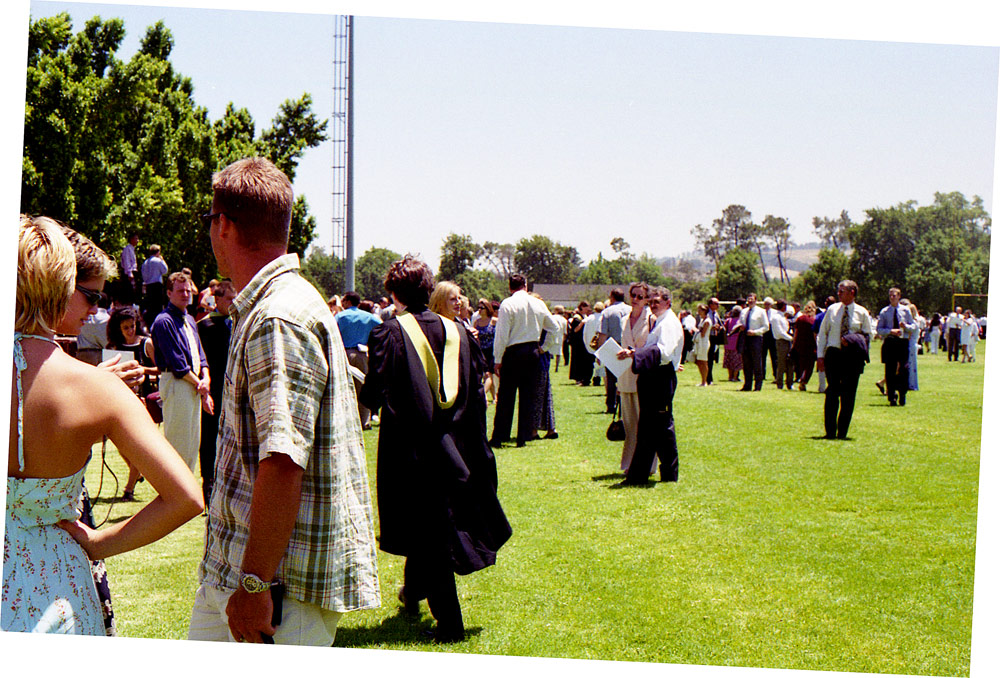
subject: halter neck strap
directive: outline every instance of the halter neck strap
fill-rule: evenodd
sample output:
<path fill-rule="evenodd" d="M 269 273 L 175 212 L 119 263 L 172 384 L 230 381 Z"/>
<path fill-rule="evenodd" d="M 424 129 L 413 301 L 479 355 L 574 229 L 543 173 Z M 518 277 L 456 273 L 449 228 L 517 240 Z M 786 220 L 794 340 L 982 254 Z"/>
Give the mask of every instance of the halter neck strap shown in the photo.
<path fill-rule="evenodd" d="M 36 339 L 50 342 L 58 346 L 58 344 L 52 337 L 14 332 L 14 361 L 16 369 L 17 405 L 17 438 L 19 471 L 24 471 L 23 433 L 23 393 L 21 373 L 28 367 L 21 343 L 23 339 Z"/>

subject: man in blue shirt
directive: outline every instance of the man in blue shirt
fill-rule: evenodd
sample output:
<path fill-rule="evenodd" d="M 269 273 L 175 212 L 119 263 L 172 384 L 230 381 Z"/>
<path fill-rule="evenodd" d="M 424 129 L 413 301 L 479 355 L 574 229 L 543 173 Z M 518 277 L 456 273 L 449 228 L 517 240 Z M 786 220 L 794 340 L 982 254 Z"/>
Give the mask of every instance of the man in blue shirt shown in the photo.
<path fill-rule="evenodd" d="M 159 390 L 162 402 L 164 435 L 193 472 L 199 456 L 201 429 L 200 409 L 210 414 L 215 411 L 210 391 L 210 379 L 206 357 L 193 318 L 185 311 L 191 300 L 191 280 L 185 273 L 177 272 L 170 275 L 166 284 L 168 303 L 166 309 L 157 316 L 151 328 L 155 362 L 160 371 Z"/>
<path fill-rule="evenodd" d="M 368 374 L 368 360 L 367 345 L 370 334 L 373 328 L 383 322 L 378 316 L 358 308 L 361 301 L 360 295 L 353 290 L 343 294 L 342 303 L 344 310 L 337 313 L 335 317 L 340 332 L 350 365 L 355 367 L 364 374 Z M 363 430 L 370 430 L 371 411 L 361 403 L 359 397 L 358 404 L 359 415 Z M 354 383 L 357 395 L 361 392 L 361 382 L 355 379 Z"/>
<path fill-rule="evenodd" d="M 889 305 L 883 308 L 879 314 L 876 331 L 883 340 L 881 359 L 885 366 L 885 380 L 889 406 L 896 406 L 898 393 L 898 404 L 905 407 L 909 376 L 909 337 L 918 328 L 908 308 L 899 304 L 901 292 L 898 288 L 894 287 L 889 290 Z"/>

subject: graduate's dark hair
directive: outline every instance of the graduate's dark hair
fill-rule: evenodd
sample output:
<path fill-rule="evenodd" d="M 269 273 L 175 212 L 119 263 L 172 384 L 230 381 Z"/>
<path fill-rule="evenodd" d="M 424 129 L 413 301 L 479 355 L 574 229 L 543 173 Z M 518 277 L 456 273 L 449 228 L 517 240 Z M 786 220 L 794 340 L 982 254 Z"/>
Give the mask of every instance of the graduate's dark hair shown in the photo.
<path fill-rule="evenodd" d="M 384 280 L 385 289 L 392 294 L 407 307 L 426 306 L 434 286 L 434 278 L 428 264 L 408 254 L 401 259 L 391 264 Z"/>

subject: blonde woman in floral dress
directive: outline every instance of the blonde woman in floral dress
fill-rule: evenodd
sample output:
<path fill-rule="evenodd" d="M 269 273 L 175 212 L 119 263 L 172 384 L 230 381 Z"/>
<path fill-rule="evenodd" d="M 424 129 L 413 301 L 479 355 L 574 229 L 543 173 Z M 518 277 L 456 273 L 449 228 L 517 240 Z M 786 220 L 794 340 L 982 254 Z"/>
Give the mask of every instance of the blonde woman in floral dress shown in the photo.
<path fill-rule="evenodd" d="M 53 329 L 62 323 L 72 295 L 90 295 L 96 290 L 83 288 L 75 280 L 76 267 L 73 249 L 59 225 L 51 219 L 22 217 L 20 223 L 14 347 L 15 389 L 11 404 L 12 435 L 9 442 L 4 547 L 3 587 L 0 626 L 4 631 L 42 632 L 105 635 L 105 626 L 89 563 L 153 542 L 201 512 L 201 494 L 197 482 L 169 444 L 163 439 L 134 395 L 118 376 L 81 362 L 65 354 L 55 343 Z M 99 531 L 80 523 L 78 502 L 92 445 L 106 435 L 141 471 L 160 495 L 131 518 Z"/>

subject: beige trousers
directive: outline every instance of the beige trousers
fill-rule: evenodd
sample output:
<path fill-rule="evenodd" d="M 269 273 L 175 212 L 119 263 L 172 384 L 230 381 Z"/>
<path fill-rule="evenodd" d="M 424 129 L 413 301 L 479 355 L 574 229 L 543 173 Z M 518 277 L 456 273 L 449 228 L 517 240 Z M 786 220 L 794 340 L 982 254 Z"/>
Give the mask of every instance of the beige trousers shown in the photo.
<path fill-rule="evenodd" d="M 163 419 L 163 434 L 193 472 L 198 462 L 201 433 L 201 399 L 195 387 L 182 379 L 177 378 L 173 373 L 165 372 L 159 376 L 159 390 L 162 401 Z"/>

